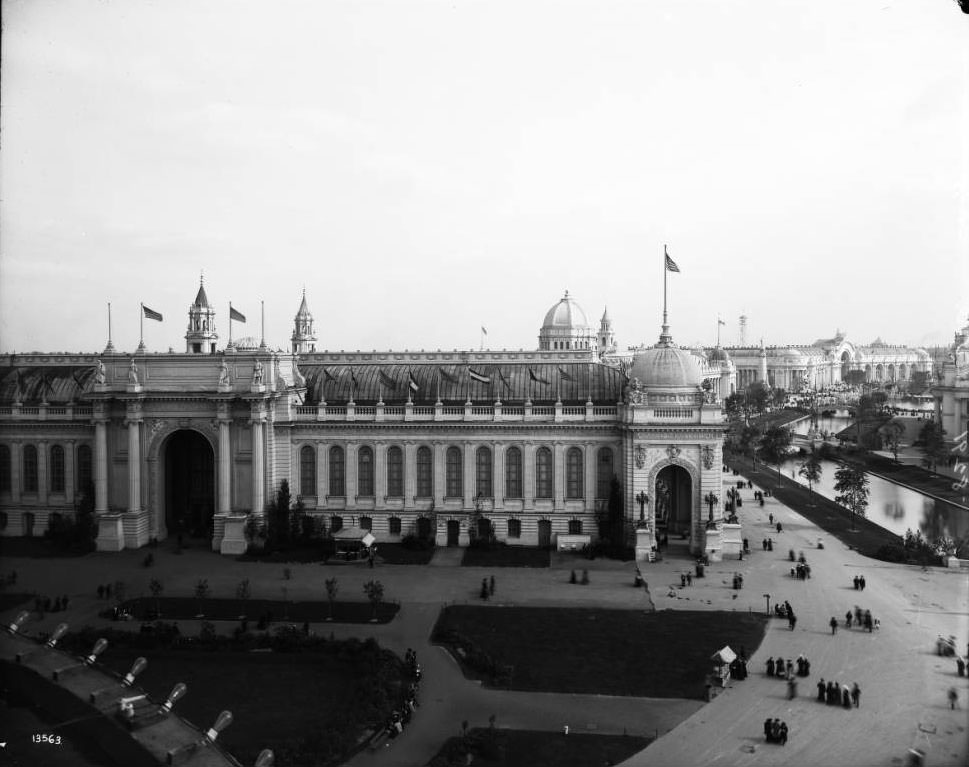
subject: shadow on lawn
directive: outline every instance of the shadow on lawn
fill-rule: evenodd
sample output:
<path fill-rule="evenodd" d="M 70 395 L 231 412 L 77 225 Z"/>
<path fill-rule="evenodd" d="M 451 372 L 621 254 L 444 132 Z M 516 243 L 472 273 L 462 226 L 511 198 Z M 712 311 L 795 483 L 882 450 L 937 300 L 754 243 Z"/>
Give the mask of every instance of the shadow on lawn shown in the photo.
<path fill-rule="evenodd" d="M 328 621 L 330 614 L 330 603 L 323 601 L 293 602 L 259 599 L 219 599 L 211 598 L 199 599 L 186 597 L 158 598 L 143 597 L 125 601 L 122 606 L 135 620 L 146 621 L 162 618 L 166 620 L 191 620 L 195 619 L 235 621 L 245 618 L 254 621 L 268 617 L 269 622 L 310 622 L 314 623 Z M 370 623 L 375 616 L 371 603 L 361 602 L 334 602 L 332 608 L 332 621 L 340 623 Z M 398 604 L 382 602 L 376 610 L 376 623 L 389 623 L 400 609 Z"/>

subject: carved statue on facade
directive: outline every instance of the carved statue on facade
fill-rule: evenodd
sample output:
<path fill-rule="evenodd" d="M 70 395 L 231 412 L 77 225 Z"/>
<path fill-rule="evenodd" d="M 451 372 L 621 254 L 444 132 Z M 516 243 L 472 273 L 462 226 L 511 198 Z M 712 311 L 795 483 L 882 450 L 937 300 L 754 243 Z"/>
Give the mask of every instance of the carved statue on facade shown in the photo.
<path fill-rule="evenodd" d="M 666 452 L 670 461 L 674 461 L 678 457 L 681 452 L 680 448 L 674 445 L 670 445 L 666 450 Z"/>
<path fill-rule="evenodd" d="M 634 377 L 627 386 L 626 393 L 626 399 L 628 404 L 645 404 L 645 392 L 643 391 L 641 382 L 638 377 Z"/>
<path fill-rule="evenodd" d="M 105 384 L 106 378 L 106 374 L 105 367 L 102 361 L 99 358 L 96 363 L 95 378 L 95 383 L 101 385 Z"/>
<path fill-rule="evenodd" d="M 263 382 L 263 364 L 258 359 L 255 364 L 252 379 L 252 385 L 261 385 Z"/>
<path fill-rule="evenodd" d="M 221 386 L 226 386 L 230 384 L 230 380 L 229 371 L 225 360 L 223 359 L 220 364 L 219 375 L 219 379 L 218 384 Z"/>
<path fill-rule="evenodd" d="M 635 451 L 635 464 L 637 469 L 642 469 L 645 464 L 646 456 L 646 451 L 645 447 L 641 445 L 637 445 Z"/>
<path fill-rule="evenodd" d="M 702 446 L 701 453 L 703 464 L 706 469 L 710 469 L 713 467 L 714 457 L 714 449 L 710 444 Z"/>
<path fill-rule="evenodd" d="M 139 384 L 138 371 L 138 367 L 134 359 L 132 359 L 129 367 L 128 376 L 128 383 L 134 385 Z"/>

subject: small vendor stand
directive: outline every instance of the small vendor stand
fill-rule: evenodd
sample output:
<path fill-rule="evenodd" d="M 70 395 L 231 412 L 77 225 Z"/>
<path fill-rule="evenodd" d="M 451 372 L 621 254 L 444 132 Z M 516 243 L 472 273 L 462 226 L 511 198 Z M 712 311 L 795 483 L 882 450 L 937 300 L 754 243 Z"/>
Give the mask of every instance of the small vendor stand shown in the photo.
<path fill-rule="evenodd" d="M 349 561 L 369 558 L 370 548 L 375 542 L 375 538 L 369 530 L 357 527 L 346 527 L 332 534 L 335 545 L 335 553 L 337 558 Z"/>
<path fill-rule="evenodd" d="M 725 646 L 711 656 L 714 667 L 712 675 L 713 683 L 722 688 L 730 674 L 730 666 L 738 658 L 729 646 Z"/>

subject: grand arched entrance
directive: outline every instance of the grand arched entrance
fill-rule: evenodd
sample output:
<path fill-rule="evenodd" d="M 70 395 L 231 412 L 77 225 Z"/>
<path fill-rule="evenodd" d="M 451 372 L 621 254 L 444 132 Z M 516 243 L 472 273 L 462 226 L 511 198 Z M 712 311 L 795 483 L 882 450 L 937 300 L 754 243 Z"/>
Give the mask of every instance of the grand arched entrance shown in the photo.
<path fill-rule="evenodd" d="M 165 487 L 165 519 L 169 535 L 180 535 L 190 538 L 212 538 L 212 519 L 215 508 L 214 454 L 211 445 L 200 433 L 189 430 L 181 430 L 171 434 L 164 447 Z"/>
<path fill-rule="evenodd" d="M 851 366 L 851 357 L 847 350 L 841 354 L 840 363 L 841 361 L 841 382 L 847 382 Z"/>
<path fill-rule="evenodd" d="M 689 472 L 680 466 L 670 465 L 663 468 L 657 475 L 655 491 L 655 509 L 657 528 L 664 529 L 673 534 L 691 533 L 693 507 L 692 494 L 692 481 Z"/>

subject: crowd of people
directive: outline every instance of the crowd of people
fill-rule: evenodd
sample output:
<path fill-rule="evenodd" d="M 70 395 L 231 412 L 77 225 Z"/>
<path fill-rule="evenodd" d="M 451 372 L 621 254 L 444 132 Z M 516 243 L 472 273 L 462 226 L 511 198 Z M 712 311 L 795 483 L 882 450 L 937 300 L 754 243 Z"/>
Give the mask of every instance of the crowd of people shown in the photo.
<path fill-rule="evenodd" d="M 417 654 L 411 647 L 406 650 L 404 661 L 410 680 L 406 689 L 403 706 L 393 711 L 386 727 L 386 734 L 391 739 L 395 738 L 402 733 L 405 725 L 409 723 L 419 704 L 418 699 L 419 684 L 422 677 L 422 669 L 417 660 Z"/>
<path fill-rule="evenodd" d="M 847 709 L 860 707 L 860 699 L 861 691 L 860 686 L 856 683 L 850 688 L 845 684 L 840 684 L 836 681 L 830 681 L 826 682 L 822 677 L 817 684 L 817 701 L 830 705 L 840 705 Z"/>
<path fill-rule="evenodd" d="M 768 743 L 778 743 L 784 746 L 788 739 L 789 730 L 787 724 L 777 718 L 773 719 L 769 718 L 765 720 L 764 727 L 765 738 Z"/>

